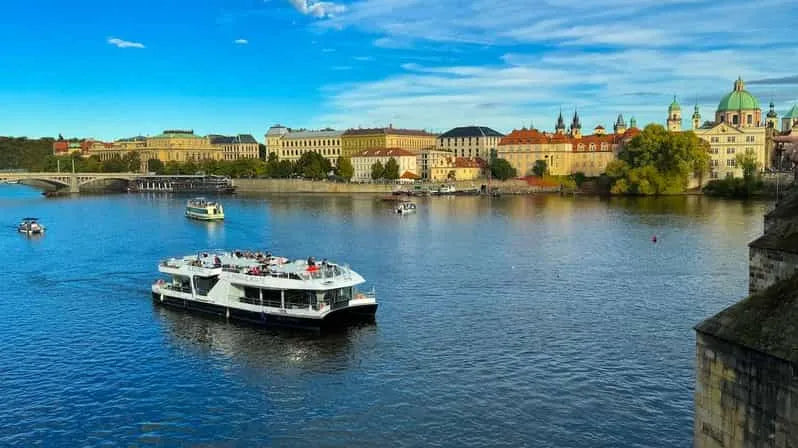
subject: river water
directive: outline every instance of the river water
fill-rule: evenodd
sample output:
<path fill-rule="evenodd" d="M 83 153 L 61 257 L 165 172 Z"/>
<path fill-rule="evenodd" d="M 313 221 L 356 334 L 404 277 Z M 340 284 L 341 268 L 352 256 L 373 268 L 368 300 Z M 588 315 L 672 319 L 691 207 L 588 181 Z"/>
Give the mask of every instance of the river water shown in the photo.
<path fill-rule="evenodd" d="M 387 204 L 368 196 L 297 195 L 223 198 L 227 219 L 224 223 L 199 223 L 183 218 L 184 197 L 125 195 L 48 199 L 24 186 L 0 186 L 0 247 L 5 258 L 0 318 L 0 446 L 45 446 L 414 446 L 663 447 L 692 445 L 695 324 L 743 297 L 747 288 L 747 243 L 761 233 L 766 203 L 728 202 L 699 197 L 610 200 L 540 196 L 489 198 L 439 198 L 419 200 L 419 214 L 398 218 Z M 292 258 L 317 257 L 347 262 L 375 287 L 381 304 L 374 324 L 325 335 L 257 328 L 160 308 L 152 303 L 149 290 L 160 259 L 206 248 L 261 248 Z M 13 227 L 24 216 L 38 216 L 49 229 L 44 237 L 26 238 Z"/>

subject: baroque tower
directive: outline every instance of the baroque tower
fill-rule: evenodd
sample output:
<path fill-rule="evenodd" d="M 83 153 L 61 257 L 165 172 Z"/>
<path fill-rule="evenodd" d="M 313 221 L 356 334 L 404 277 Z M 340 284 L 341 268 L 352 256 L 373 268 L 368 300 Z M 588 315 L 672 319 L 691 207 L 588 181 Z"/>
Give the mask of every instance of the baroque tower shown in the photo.
<path fill-rule="evenodd" d="M 575 110 L 571 125 L 570 132 L 571 137 L 577 139 L 581 139 L 581 124 L 580 119 L 576 110 Z"/>
<path fill-rule="evenodd" d="M 692 129 L 694 130 L 698 129 L 701 125 L 701 116 L 699 110 L 699 106 L 696 104 L 694 107 L 694 112 L 692 116 Z"/>
<path fill-rule="evenodd" d="M 562 110 L 561 109 L 559 115 L 555 128 L 555 133 L 558 134 L 564 134 L 566 128 L 562 114 Z"/>
<path fill-rule="evenodd" d="M 613 128 L 615 134 L 623 134 L 626 130 L 626 124 L 623 118 L 622 114 L 619 114 Z"/>
<path fill-rule="evenodd" d="M 667 127 L 668 131 L 673 132 L 681 132 L 682 119 L 680 106 L 677 100 L 675 95 L 673 101 L 668 108 L 668 112 Z"/>
<path fill-rule="evenodd" d="M 778 120 L 778 116 L 775 110 L 775 106 L 772 100 L 769 105 L 769 111 L 766 116 L 766 127 L 769 128 L 773 128 L 773 129 L 777 128 Z"/>

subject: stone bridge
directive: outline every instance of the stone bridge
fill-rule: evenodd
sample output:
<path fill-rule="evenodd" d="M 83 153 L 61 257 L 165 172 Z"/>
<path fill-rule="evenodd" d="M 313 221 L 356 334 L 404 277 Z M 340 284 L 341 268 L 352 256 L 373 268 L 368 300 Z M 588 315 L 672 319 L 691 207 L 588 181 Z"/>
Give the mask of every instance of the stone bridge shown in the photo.
<path fill-rule="evenodd" d="M 71 193 L 79 193 L 81 186 L 89 184 L 97 181 L 110 180 L 119 180 L 130 182 L 141 175 L 137 173 L 67 173 L 45 172 L 40 173 L 18 172 L 0 172 L 0 182 L 11 181 L 38 181 L 47 183 L 52 185 L 58 189 L 67 189 Z"/>

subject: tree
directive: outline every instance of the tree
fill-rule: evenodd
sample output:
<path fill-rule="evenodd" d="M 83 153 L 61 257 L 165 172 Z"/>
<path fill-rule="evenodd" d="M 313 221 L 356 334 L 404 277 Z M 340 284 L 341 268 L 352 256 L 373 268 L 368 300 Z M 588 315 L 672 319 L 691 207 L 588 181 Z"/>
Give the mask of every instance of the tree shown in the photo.
<path fill-rule="evenodd" d="M 341 177 L 348 181 L 354 176 L 354 168 L 349 158 L 341 156 L 337 161 L 337 174 Z"/>
<path fill-rule="evenodd" d="M 319 180 L 326 178 L 332 167 L 329 161 L 318 153 L 313 151 L 302 154 L 295 167 L 296 172 L 307 178 Z"/>
<path fill-rule="evenodd" d="M 380 161 L 378 161 L 371 165 L 371 177 L 373 180 L 377 180 L 383 178 L 384 176 L 385 169 Z"/>
<path fill-rule="evenodd" d="M 536 160 L 532 169 L 533 172 L 536 176 L 541 177 L 545 175 L 548 169 L 546 160 Z"/>
<path fill-rule="evenodd" d="M 625 145 L 618 155 L 618 159 L 607 165 L 606 174 L 613 179 L 614 184 L 611 188 L 611 192 L 619 194 L 633 194 L 652 195 L 682 193 L 686 188 L 691 176 L 702 176 L 709 168 L 709 145 L 690 131 L 681 133 L 670 133 L 662 125 L 650 124 L 638 135 Z"/>
<path fill-rule="evenodd" d="M 400 176 L 399 170 L 399 166 L 396 160 L 392 157 L 385 163 L 383 177 L 390 180 L 394 180 L 399 178 Z"/>
<path fill-rule="evenodd" d="M 517 176 L 517 172 L 515 168 L 506 160 L 501 158 L 495 158 L 489 167 L 492 176 L 500 180 L 506 180 Z"/>
<path fill-rule="evenodd" d="M 153 158 L 152 158 L 147 161 L 148 169 L 148 171 L 154 172 L 157 174 L 163 174 L 164 170 L 164 164 L 161 160 Z"/>

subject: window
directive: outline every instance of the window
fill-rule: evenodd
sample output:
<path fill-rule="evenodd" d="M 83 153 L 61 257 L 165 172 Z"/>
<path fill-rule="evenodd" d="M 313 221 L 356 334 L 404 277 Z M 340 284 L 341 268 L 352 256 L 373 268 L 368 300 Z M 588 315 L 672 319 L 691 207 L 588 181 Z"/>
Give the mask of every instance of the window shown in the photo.
<path fill-rule="evenodd" d="M 720 141 L 719 137 L 718 137 L 714 136 L 716 137 L 711 137 L 710 140 L 711 143 L 718 143 Z"/>
<path fill-rule="evenodd" d="M 737 125 L 738 123 L 738 115 L 734 114 L 733 116 L 732 114 L 732 124 Z"/>
<path fill-rule="evenodd" d="M 747 124 L 750 125 L 753 123 L 753 118 L 751 114 L 748 114 L 747 117 Z"/>
<path fill-rule="evenodd" d="M 728 148 L 727 149 L 726 153 L 729 154 L 734 154 L 735 152 L 735 148 L 730 148 L 732 147 Z"/>
<path fill-rule="evenodd" d="M 755 136 L 746 136 L 746 142 L 755 142 Z"/>
<path fill-rule="evenodd" d="M 735 137 L 733 136 L 728 136 L 727 139 L 727 143 L 734 143 L 735 141 Z"/>
<path fill-rule="evenodd" d="M 710 160 L 710 166 L 713 167 L 718 167 L 719 165 L 719 160 L 715 159 L 711 159 L 713 160 Z"/>
<path fill-rule="evenodd" d="M 719 148 L 715 147 L 713 147 L 710 149 L 710 153 L 715 154 L 719 154 Z"/>
<path fill-rule="evenodd" d="M 727 159 L 727 167 L 732 168 L 736 167 L 736 159 Z"/>

